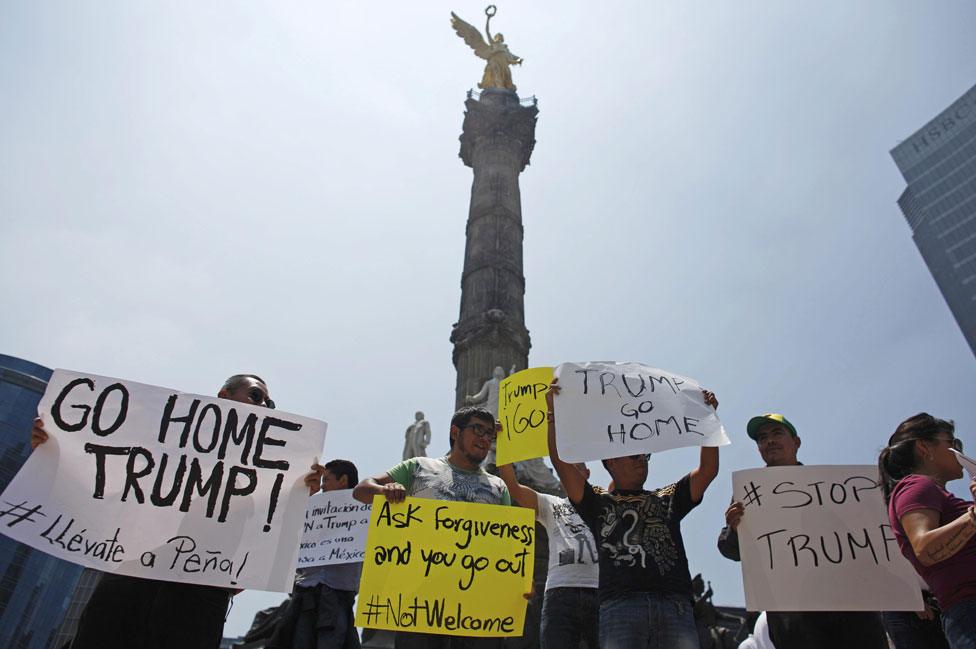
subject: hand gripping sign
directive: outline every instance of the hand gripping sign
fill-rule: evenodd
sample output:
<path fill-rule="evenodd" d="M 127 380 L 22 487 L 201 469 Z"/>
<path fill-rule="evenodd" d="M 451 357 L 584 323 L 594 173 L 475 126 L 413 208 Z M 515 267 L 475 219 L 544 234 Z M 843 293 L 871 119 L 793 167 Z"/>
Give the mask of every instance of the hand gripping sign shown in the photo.
<path fill-rule="evenodd" d="M 302 479 L 312 458 L 321 453 L 327 426 L 324 422 L 234 401 L 195 395 L 113 378 L 56 369 L 38 408 L 50 439 L 34 451 L 0 497 L 0 533 L 68 561 L 106 572 L 195 584 L 289 592 L 292 585 L 308 495 Z"/>
<path fill-rule="evenodd" d="M 921 611 L 923 606 L 915 570 L 901 554 L 890 527 L 879 485 L 877 466 L 791 466 L 738 471 L 733 473 L 733 498 L 744 503 L 746 511 L 737 529 L 747 607 L 750 611 Z"/>
<path fill-rule="evenodd" d="M 523 508 L 407 497 L 404 502 L 394 505 L 379 496 L 374 502 L 357 605 L 356 626 L 400 631 L 483 637 L 518 636 L 522 635 L 527 601 L 522 596 L 532 591 L 535 523 L 532 511 Z"/>
<path fill-rule="evenodd" d="M 701 387 L 692 379 L 637 363 L 591 362 L 587 363 L 562 363 L 555 372 L 561 392 L 553 398 L 559 456 L 566 462 L 579 462 L 612 458 L 691 446 L 722 446 L 730 443 L 724 429 L 713 408 L 704 403 Z"/>

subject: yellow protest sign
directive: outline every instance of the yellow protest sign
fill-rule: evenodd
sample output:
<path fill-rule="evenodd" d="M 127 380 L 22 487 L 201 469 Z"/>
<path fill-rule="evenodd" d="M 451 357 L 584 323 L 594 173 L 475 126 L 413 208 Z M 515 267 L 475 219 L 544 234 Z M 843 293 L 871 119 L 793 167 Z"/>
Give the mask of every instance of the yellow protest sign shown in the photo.
<path fill-rule="evenodd" d="M 384 498 L 376 497 L 371 516 L 357 606 L 356 626 L 390 630 L 481 637 L 518 636 L 522 635 L 527 602 L 522 595 L 531 591 L 534 559 L 534 518 L 531 510 L 517 507 L 424 499 L 408 497 L 403 503 L 391 504 Z"/>
<path fill-rule="evenodd" d="M 553 367 L 538 367 L 520 371 L 502 380 L 499 387 L 498 419 L 502 426 L 502 430 L 498 435 L 496 464 L 501 465 L 529 459 L 548 456 L 547 431 L 547 408 L 545 396 L 553 377 Z"/>

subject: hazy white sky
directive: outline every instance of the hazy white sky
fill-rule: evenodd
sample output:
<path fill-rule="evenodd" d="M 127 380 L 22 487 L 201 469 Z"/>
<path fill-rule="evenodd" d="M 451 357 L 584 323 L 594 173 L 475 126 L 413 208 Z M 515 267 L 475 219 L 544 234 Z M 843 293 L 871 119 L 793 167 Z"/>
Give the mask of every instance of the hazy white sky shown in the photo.
<path fill-rule="evenodd" d="M 351 458 L 367 476 L 398 462 L 404 429 L 421 408 L 433 424 L 432 454 L 445 450 L 455 382 L 448 336 L 456 318 L 471 173 L 457 157 L 465 91 L 480 79 L 482 65 L 448 26 L 450 10 L 482 27 L 483 3 L 243 2 L 106 2 L 7 2 L 0 5 L 0 241 L 0 351 L 41 363 L 213 395 L 226 375 L 243 371 L 264 375 L 280 408 L 330 422 L 324 457 Z M 536 152 L 521 179 L 525 232 L 526 316 L 533 343 L 531 365 L 602 359 L 641 361 L 695 378 L 715 391 L 734 446 L 722 450 L 722 473 L 683 527 L 691 568 L 712 580 L 717 603 L 742 603 L 740 567 L 720 557 L 714 545 L 731 491 L 730 471 L 761 464 L 743 428 L 750 415 L 783 411 L 800 430 L 804 463 L 871 463 L 899 420 L 922 410 L 957 421 L 959 437 L 976 444 L 975 361 L 915 247 L 895 201 L 905 185 L 887 152 L 976 83 L 975 5 L 964 2 L 836 2 L 818 3 L 526 2 L 501 4 L 493 24 L 526 63 L 514 73 L 521 94 L 539 96 Z M 693 468 L 698 454 L 688 449 L 652 458 L 649 486 L 663 485 Z M 256 609 L 280 601 L 280 596 L 248 592 L 239 597 L 224 633 L 243 634 Z"/>

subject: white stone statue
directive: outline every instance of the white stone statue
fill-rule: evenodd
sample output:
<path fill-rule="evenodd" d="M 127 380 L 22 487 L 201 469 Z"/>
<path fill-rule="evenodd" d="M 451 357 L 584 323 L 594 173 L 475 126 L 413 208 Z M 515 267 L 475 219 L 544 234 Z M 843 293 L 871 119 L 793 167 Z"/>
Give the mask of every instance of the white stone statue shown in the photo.
<path fill-rule="evenodd" d="M 429 423 L 426 419 L 422 411 L 415 412 L 415 422 L 407 427 L 405 435 L 405 445 L 403 451 L 403 460 L 407 460 L 414 457 L 426 457 L 426 449 L 431 440 L 431 431 Z"/>
<path fill-rule="evenodd" d="M 542 458 L 535 458 L 515 463 L 515 472 L 520 482 L 539 491 L 552 494 L 563 494 L 563 490 L 559 479 L 555 477 L 552 470 L 547 466 Z"/>
<path fill-rule="evenodd" d="M 465 398 L 465 404 L 472 405 L 481 406 L 490 412 L 497 418 L 498 414 L 498 406 L 500 390 L 500 382 L 506 378 L 505 370 L 499 366 L 495 366 L 492 377 L 486 380 L 479 392 L 473 395 L 467 395 Z M 515 374 L 516 368 L 514 364 L 507 375 Z"/>

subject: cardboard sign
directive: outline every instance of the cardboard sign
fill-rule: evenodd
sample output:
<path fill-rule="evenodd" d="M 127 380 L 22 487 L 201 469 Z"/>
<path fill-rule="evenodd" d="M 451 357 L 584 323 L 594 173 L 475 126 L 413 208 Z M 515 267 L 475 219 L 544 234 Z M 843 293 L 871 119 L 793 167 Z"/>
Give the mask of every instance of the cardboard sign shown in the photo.
<path fill-rule="evenodd" d="M 37 448 L 0 497 L 0 533 L 62 559 L 105 572 L 196 584 L 287 592 L 291 590 L 308 493 L 302 481 L 313 458 L 321 454 L 327 424 L 276 410 L 95 375 L 56 370 L 38 407 L 50 440 Z"/>
<path fill-rule="evenodd" d="M 298 563 L 298 568 L 357 562 L 363 561 L 371 509 L 371 505 L 362 503 L 352 498 L 352 489 L 318 492 L 309 498 L 305 516 L 304 531 L 301 539 Z"/>
<path fill-rule="evenodd" d="M 921 589 L 914 568 L 902 555 L 890 527 L 879 484 L 877 466 L 793 466 L 738 471 L 733 473 L 733 499 L 743 502 L 746 511 L 737 529 L 748 611 L 922 611 Z"/>
<path fill-rule="evenodd" d="M 522 597 L 532 589 L 535 531 L 533 511 L 522 508 L 407 497 L 404 503 L 393 505 L 378 496 L 374 503 L 357 606 L 356 626 L 390 630 L 479 637 L 517 636 L 522 634 L 527 601 Z"/>
<path fill-rule="evenodd" d="M 535 458 L 548 456 L 547 430 L 548 423 L 546 397 L 553 375 L 553 367 L 541 367 L 523 370 L 507 377 L 500 382 L 498 413 L 498 421 L 503 425 L 497 440 L 497 464 L 502 465 Z"/>
<path fill-rule="evenodd" d="M 585 462 L 692 446 L 722 446 L 730 443 L 724 429 L 713 408 L 704 403 L 701 387 L 692 379 L 637 363 L 594 362 L 590 363 L 562 363 L 555 372 L 561 391 L 554 397 L 557 443 L 560 458 L 567 462 Z"/>

